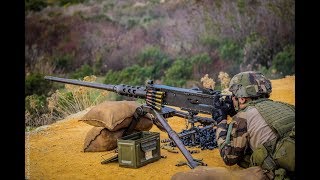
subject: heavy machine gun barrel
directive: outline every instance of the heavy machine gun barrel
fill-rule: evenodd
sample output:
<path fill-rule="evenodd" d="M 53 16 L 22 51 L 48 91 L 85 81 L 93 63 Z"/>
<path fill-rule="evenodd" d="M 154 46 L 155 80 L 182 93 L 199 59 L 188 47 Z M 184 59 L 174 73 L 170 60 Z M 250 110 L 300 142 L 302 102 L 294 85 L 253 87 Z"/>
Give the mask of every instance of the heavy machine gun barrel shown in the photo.
<path fill-rule="evenodd" d="M 122 85 L 124 84 L 118 85 L 104 84 L 92 82 L 81 81 L 79 80 L 62 78 L 50 76 L 45 76 L 44 79 L 52 81 L 70 84 L 82 86 L 99 89 L 115 92 L 121 95 L 132 97 L 141 98 L 145 98 L 146 96 L 146 92 L 145 87 L 136 86 Z"/>

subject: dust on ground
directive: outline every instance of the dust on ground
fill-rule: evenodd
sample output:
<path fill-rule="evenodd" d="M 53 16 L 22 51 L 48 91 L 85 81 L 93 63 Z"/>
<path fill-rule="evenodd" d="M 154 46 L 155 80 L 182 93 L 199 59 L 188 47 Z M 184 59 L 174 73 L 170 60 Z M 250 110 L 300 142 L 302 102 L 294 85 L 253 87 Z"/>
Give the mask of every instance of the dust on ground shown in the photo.
<path fill-rule="evenodd" d="M 106 164 L 99 164 L 104 159 L 100 156 L 107 157 L 114 151 L 100 152 L 83 152 L 83 145 L 86 134 L 93 126 L 77 121 L 91 108 L 70 116 L 51 125 L 43 126 L 36 129 L 30 132 L 25 132 L 25 175 L 26 179 L 114 179 L 170 179 L 172 175 L 178 172 L 190 170 L 189 166 L 174 166 L 180 161 L 186 161 L 181 152 L 177 154 L 169 152 L 165 149 L 161 149 L 161 155 L 168 156 L 159 160 L 136 169 L 120 167 L 117 162 Z M 271 99 L 278 100 L 292 104 L 295 104 L 295 76 L 288 76 L 282 79 L 271 80 L 273 89 L 272 88 Z M 232 166 L 226 166 L 219 154 L 218 149 L 210 150 L 200 150 L 199 154 L 192 154 L 193 158 L 202 159 L 210 167 L 225 167 L 231 170 L 238 170 L 243 168 L 236 165 Z M 179 117 L 168 118 L 168 122 L 173 129 L 178 132 L 185 128 L 186 120 Z M 167 139 L 168 135 L 160 130 L 154 125 L 150 131 L 155 132 L 160 132 L 160 139 Z"/>

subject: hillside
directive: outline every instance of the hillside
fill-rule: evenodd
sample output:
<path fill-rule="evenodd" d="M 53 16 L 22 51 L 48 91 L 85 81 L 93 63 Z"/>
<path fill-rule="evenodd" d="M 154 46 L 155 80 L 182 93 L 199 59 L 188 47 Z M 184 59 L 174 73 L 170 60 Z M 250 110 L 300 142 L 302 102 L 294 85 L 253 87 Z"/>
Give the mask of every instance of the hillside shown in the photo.
<path fill-rule="evenodd" d="M 25 141 L 25 175 L 26 179 L 168 179 L 177 172 L 189 170 L 189 167 L 185 166 L 178 167 L 174 165 L 180 160 L 185 160 L 182 153 L 174 154 L 161 149 L 161 154 L 168 157 L 137 169 L 123 168 L 118 166 L 118 162 L 102 165 L 99 163 L 103 160 L 101 156 L 111 152 L 104 152 L 86 153 L 82 152 L 83 142 L 87 132 L 93 127 L 77 120 L 90 110 L 86 110 L 70 116 L 53 124 L 40 127 L 30 132 L 26 132 Z M 291 104 L 295 104 L 295 76 L 288 76 L 282 79 L 272 80 L 273 92 L 272 90 L 271 99 L 276 100 L 280 100 Z M 224 164 L 219 154 L 217 149 L 214 150 L 204 150 L 197 154 L 193 154 L 193 158 L 203 158 L 205 163 L 212 167 L 226 167 L 232 170 L 242 169 L 236 165 L 229 167 Z M 167 119 L 169 123 L 174 130 L 179 131 L 185 127 L 185 121 L 181 118 L 175 117 Z M 160 138 L 164 139 L 168 138 L 167 134 L 161 131 L 154 125 L 150 131 L 156 132 L 160 132 Z"/>
<path fill-rule="evenodd" d="M 195 55 L 205 53 L 210 56 L 209 66 L 213 68 L 215 72 L 226 71 L 230 74 L 234 74 L 240 71 L 255 69 L 263 67 L 268 69 L 272 66 L 285 75 L 294 73 L 294 61 L 291 56 L 284 67 L 277 62 L 277 54 L 281 52 L 292 53 L 286 48 L 294 46 L 295 38 L 295 1 L 291 0 L 287 1 L 278 0 L 268 1 L 259 0 L 249 1 L 241 0 L 237 1 L 183 0 L 134 0 L 130 1 L 116 0 L 74 0 L 75 4 L 64 4 L 69 1 L 59 0 L 46 0 L 52 2 L 60 2 L 60 5 L 51 5 L 38 11 L 26 11 L 25 27 L 26 72 L 52 73 L 69 73 L 79 69 L 86 64 L 93 66 L 96 72 L 104 74 L 110 70 L 116 71 L 138 63 L 140 53 L 151 47 L 157 47 L 173 61 L 182 57 L 191 57 Z M 201 74 L 217 75 L 209 69 L 202 70 Z M 142 66 L 157 62 L 145 62 Z"/>

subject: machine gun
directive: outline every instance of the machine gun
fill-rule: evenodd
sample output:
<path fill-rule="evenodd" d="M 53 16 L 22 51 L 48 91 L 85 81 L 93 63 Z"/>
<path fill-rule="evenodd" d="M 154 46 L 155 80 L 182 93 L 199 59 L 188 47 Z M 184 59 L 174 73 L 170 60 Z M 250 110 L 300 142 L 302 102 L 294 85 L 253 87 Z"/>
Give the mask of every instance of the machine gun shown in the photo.
<path fill-rule="evenodd" d="M 104 84 L 98 83 L 81 81 L 79 80 L 47 76 L 43 77 L 47 80 L 64 83 L 100 89 L 114 92 L 120 95 L 143 99 L 147 102 L 136 109 L 134 114 L 135 120 L 132 121 L 125 133 L 126 135 L 136 126 L 138 118 L 147 113 L 151 113 L 154 117 L 153 122 L 159 129 L 168 133 L 169 138 L 173 140 L 188 162 L 188 166 L 192 169 L 202 164 L 193 158 L 180 139 L 177 133 L 171 128 L 166 119 L 170 117 L 177 116 L 186 118 L 193 128 L 196 121 L 204 125 L 208 125 L 212 126 L 216 125 L 215 117 L 216 111 L 216 107 L 223 104 L 229 107 L 230 112 L 234 111 L 230 95 L 222 95 L 220 91 L 209 89 L 188 89 L 168 86 L 159 84 L 155 84 L 150 79 L 146 84 L 146 86 L 133 86 L 121 84 L 119 85 Z M 213 118 L 209 118 L 197 116 L 198 113 L 208 114 L 213 116 Z M 167 106 L 179 107 L 182 111 L 178 111 Z"/>

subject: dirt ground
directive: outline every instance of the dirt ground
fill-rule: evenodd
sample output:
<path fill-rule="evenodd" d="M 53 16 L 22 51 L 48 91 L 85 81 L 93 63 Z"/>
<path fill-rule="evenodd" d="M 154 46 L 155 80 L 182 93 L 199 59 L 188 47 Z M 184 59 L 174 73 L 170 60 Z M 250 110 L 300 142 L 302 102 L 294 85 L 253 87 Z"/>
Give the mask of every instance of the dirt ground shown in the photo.
<path fill-rule="evenodd" d="M 159 160 L 136 169 L 120 167 L 117 162 L 102 165 L 99 163 L 103 160 L 102 156 L 105 158 L 113 154 L 113 151 L 101 152 L 83 152 L 83 145 L 86 134 L 92 127 L 92 126 L 77 120 L 91 109 L 86 110 L 70 116 L 51 125 L 40 127 L 30 132 L 25 132 L 25 178 L 28 179 L 116 179 L 170 179 L 172 175 L 178 172 L 190 170 L 189 166 L 175 166 L 179 160 L 186 161 L 181 152 L 177 154 L 169 152 L 165 149 L 161 149 L 161 154 L 168 157 Z M 295 76 L 288 76 L 285 78 L 271 81 L 273 86 L 271 99 L 286 102 L 295 105 Z M 200 153 L 191 155 L 195 158 L 202 159 L 210 167 L 225 167 L 231 170 L 238 170 L 243 169 L 236 165 L 232 166 L 225 166 L 219 154 L 218 149 L 200 151 Z M 176 132 L 180 132 L 185 126 L 185 119 L 177 117 L 168 118 L 168 122 Z M 154 125 L 150 131 L 155 132 L 160 132 L 160 139 L 167 139 L 168 135 L 160 130 Z"/>

